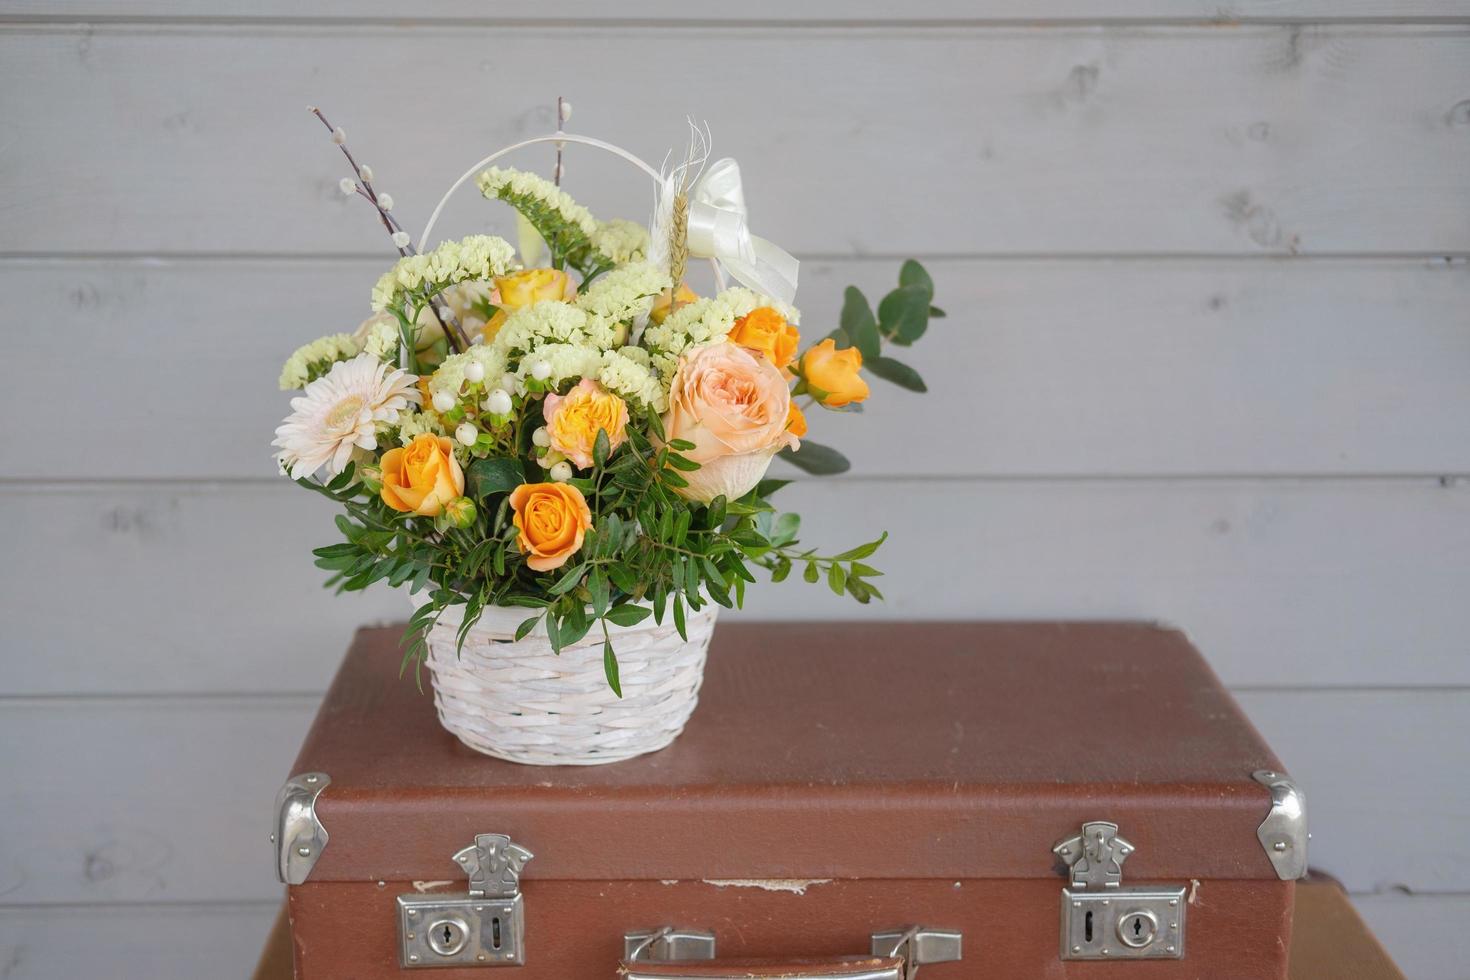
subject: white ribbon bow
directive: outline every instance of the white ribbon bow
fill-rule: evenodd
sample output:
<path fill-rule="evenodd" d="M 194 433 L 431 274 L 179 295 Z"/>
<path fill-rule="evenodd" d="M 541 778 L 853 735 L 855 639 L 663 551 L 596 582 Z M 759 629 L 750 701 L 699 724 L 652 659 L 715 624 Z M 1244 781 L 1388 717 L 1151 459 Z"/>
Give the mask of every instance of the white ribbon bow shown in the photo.
<path fill-rule="evenodd" d="M 799 261 L 783 249 L 749 231 L 739 168 L 734 158 L 723 158 L 708 167 L 691 190 L 688 223 L 688 245 L 691 256 L 717 259 L 733 278 L 748 287 L 789 305 L 794 302 L 797 286 Z"/>

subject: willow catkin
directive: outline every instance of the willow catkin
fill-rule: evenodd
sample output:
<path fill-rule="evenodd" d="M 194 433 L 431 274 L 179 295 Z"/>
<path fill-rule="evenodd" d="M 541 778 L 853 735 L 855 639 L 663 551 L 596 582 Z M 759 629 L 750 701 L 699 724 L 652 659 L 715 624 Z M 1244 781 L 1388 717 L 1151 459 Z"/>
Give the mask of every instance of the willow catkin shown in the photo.
<path fill-rule="evenodd" d="M 688 256 L 688 199 L 687 192 L 682 190 L 674 197 L 671 220 L 670 261 L 670 274 L 675 294 L 685 275 Z"/>

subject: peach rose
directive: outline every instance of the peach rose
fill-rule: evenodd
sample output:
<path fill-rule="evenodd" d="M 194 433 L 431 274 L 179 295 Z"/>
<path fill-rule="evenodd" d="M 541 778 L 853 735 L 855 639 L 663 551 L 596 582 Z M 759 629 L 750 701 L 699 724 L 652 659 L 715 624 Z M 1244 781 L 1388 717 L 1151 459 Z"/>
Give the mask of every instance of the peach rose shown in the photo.
<path fill-rule="evenodd" d="M 590 510 L 581 492 L 570 484 L 552 482 L 533 484 L 523 484 L 515 488 L 508 498 L 514 512 L 513 522 L 518 531 L 518 546 L 529 567 L 537 571 L 550 571 L 561 567 L 583 544 L 585 532 L 593 525 Z"/>
<path fill-rule="evenodd" d="M 463 495 L 465 485 L 463 472 L 453 453 L 453 444 L 450 438 L 421 433 L 406 447 L 394 448 L 383 455 L 379 463 L 382 473 L 381 499 L 395 510 L 428 517 L 438 516 L 450 501 Z"/>
<path fill-rule="evenodd" d="M 776 451 L 799 446 L 798 438 L 787 429 L 790 412 L 790 392 L 785 378 L 772 363 L 736 344 L 720 343 L 692 349 L 681 357 L 671 384 L 670 407 L 662 422 L 667 438 L 691 441 L 695 447 L 682 455 L 702 465 L 700 469 L 682 474 L 690 485 L 678 491 L 682 496 L 705 504 L 722 494 L 731 501 L 747 493 L 763 477 Z"/>
<path fill-rule="evenodd" d="M 869 394 L 869 387 L 859 374 L 862 361 L 861 353 L 854 346 L 837 351 L 834 340 L 828 338 L 808 350 L 801 360 L 801 374 L 814 390 L 813 394 L 823 406 L 837 408 L 865 400 Z"/>
<path fill-rule="evenodd" d="M 498 309 L 482 330 L 485 342 L 490 342 L 508 317 L 509 312 L 529 306 L 541 301 L 570 299 L 576 295 L 576 285 L 565 271 L 546 268 L 537 268 L 494 278 L 495 291 L 490 300 Z"/>
<path fill-rule="evenodd" d="M 760 307 L 735 321 L 728 338 L 732 342 L 759 352 L 779 369 L 786 369 L 794 360 L 800 340 L 797 328 L 789 323 L 778 311 L 770 307 Z"/>
<path fill-rule="evenodd" d="M 628 413 L 625 401 L 591 379 L 584 379 L 565 396 L 550 394 L 545 397 L 543 413 L 551 448 L 564 454 L 579 468 L 591 467 L 594 462 L 593 451 L 598 430 L 607 431 L 610 450 L 615 449 L 625 441 Z"/>

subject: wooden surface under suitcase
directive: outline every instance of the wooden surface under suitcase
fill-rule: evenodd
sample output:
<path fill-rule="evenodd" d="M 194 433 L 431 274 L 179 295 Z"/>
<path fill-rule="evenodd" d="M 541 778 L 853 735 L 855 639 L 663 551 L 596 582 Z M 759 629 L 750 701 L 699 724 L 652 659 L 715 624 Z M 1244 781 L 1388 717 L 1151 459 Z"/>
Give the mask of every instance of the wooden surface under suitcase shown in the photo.
<path fill-rule="evenodd" d="M 1287 976 L 1294 882 L 1280 880 L 1257 835 L 1271 796 L 1251 773 L 1283 768 L 1181 633 L 1140 624 L 726 624 L 717 631 L 700 705 L 681 740 L 655 755 L 605 767 L 533 768 L 501 762 L 467 750 L 437 725 L 430 696 L 399 677 L 398 630 L 363 630 L 347 656 L 292 771 L 330 777 L 314 808 L 329 837 L 305 880 L 288 891 L 296 971 L 301 980 L 400 976 L 398 896 L 466 891 L 465 875 L 452 857 L 482 834 L 504 834 L 535 854 L 522 875 L 525 965 L 437 969 L 428 978 L 551 980 L 615 975 L 627 932 L 668 925 L 712 931 L 721 959 L 770 958 L 778 962 L 868 954 L 870 933 L 914 924 L 963 932 L 964 961 L 923 966 L 925 980 L 971 977 L 1281 980 Z M 1113 821 L 1130 846 L 1121 884 L 1184 887 L 1184 956 L 1143 963 L 1061 959 L 1060 918 L 1066 868 L 1051 849 L 1090 821 Z"/>

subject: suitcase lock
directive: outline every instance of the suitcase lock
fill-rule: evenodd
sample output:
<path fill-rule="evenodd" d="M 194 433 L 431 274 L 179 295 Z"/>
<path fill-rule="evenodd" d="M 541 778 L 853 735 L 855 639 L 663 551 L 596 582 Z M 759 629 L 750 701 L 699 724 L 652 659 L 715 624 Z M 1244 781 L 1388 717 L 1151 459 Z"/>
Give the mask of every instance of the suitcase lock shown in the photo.
<path fill-rule="evenodd" d="M 469 881 L 467 894 L 407 894 L 397 897 L 401 964 L 403 968 L 466 966 L 519 966 L 525 961 L 523 900 L 519 888 L 519 874 L 534 855 L 503 834 L 478 834 L 475 843 L 454 855 L 454 860 L 466 871 Z"/>
<path fill-rule="evenodd" d="M 1123 886 L 1121 865 L 1136 848 L 1119 834 L 1117 825 L 1106 821 L 1084 822 L 1081 834 L 1058 843 L 1052 850 L 1070 869 L 1071 886 L 1063 888 L 1061 906 L 1061 956 L 1062 960 L 1183 958 L 1186 920 L 1185 888 L 1164 886 Z"/>

